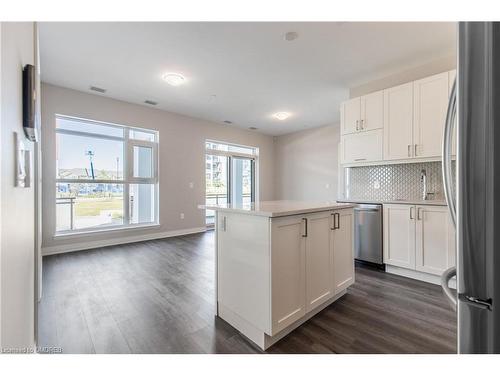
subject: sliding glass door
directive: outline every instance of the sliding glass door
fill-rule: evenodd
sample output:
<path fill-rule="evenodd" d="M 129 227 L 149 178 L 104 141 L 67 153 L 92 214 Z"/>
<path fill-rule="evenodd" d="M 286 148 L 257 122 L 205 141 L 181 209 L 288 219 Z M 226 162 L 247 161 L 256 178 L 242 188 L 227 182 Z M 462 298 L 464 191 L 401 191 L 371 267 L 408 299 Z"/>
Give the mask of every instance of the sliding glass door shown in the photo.
<path fill-rule="evenodd" d="M 250 203 L 254 201 L 254 160 L 249 158 L 235 157 L 231 157 L 231 168 L 230 172 L 231 178 L 231 184 L 230 182 L 231 190 L 230 199 L 231 203 L 240 205 Z"/>
<path fill-rule="evenodd" d="M 206 205 L 223 204 L 249 204 L 255 201 L 256 193 L 255 182 L 256 176 L 256 161 L 258 149 L 246 146 L 233 145 L 210 141 L 206 143 Z M 206 210 L 206 225 L 211 227 L 214 223 L 215 214 L 213 210 Z"/>

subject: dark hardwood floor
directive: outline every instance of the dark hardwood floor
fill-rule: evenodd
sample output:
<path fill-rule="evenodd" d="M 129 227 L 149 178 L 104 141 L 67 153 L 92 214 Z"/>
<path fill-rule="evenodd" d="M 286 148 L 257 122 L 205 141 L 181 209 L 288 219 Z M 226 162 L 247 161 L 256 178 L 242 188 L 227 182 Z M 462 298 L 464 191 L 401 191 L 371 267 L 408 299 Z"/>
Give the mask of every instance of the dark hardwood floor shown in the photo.
<path fill-rule="evenodd" d="M 39 312 L 39 346 L 62 348 L 62 353 L 257 353 L 261 352 L 224 321 L 214 317 L 214 233 L 199 234 L 43 257 L 43 296 Z M 269 349 L 267 353 L 456 353 L 456 317 L 438 286 L 400 277 L 362 266 L 357 266 L 355 283 L 344 296 Z"/>

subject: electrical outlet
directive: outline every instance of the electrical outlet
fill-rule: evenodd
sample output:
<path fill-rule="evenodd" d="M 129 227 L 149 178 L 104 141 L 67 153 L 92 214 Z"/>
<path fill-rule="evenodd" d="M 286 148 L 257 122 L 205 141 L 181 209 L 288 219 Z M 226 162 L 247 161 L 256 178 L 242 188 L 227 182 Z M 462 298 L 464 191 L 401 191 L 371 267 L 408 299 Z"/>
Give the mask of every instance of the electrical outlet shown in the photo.
<path fill-rule="evenodd" d="M 182 221 L 185 217 L 185 214 L 184 213 L 180 213 L 180 218 Z"/>

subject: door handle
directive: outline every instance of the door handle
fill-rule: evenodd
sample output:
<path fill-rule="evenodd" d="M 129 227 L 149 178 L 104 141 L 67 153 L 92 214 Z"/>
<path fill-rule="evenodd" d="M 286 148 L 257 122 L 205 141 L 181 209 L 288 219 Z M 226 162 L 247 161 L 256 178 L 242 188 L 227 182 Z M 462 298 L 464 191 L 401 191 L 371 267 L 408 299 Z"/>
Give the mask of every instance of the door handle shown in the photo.
<path fill-rule="evenodd" d="M 308 235 L 308 222 L 307 218 L 302 218 L 302 220 L 304 223 L 304 234 L 302 234 L 302 237 L 307 237 Z"/>
<path fill-rule="evenodd" d="M 443 137 L 442 154 L 442 172 L 445 197 L 454 226 L 456 227 L 456 199 L 453 195 L 451 161 L 451 155 L 453 128 L 455 126 L 456 110 L 456 79 L 454 80 L 449 100 Z"/>
<path fill-rule="evenodd" d="M 456 293 L 452 292 L 448 285 L 449 284 L 449 280 L 456 275 L 456 267 L 451 267 L 444 272 L 441 277 L 441 286 L 446 296 L 449 300 L 451 304 L 453 309 L 456 311 L 457 304 L 457 300 Z"/>

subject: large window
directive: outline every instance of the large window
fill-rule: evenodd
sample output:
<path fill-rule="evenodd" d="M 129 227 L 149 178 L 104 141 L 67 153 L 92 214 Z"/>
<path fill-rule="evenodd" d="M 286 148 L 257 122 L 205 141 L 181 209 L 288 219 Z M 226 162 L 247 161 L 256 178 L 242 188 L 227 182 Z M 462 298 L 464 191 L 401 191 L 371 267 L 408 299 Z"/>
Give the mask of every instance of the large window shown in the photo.
<path fill-rule="evenodd" d="M 158 212 L 157 206 L 158 198 L 158 132 L 61 116 L 56 116 L 56 125 L 57 148 L 56 155 L 56 233 L 65 233 L 139 225 L 157 224 Z"/>
<path fill-rule="evenodd" d="M 231 203 L 237 205 L 247 205 L 255 201 L 256 195 L 255 183 L 256 171 L 256 163 L 258 156 L 258 148 L 224 143 L 212 141 L 206 141 L 206 205 Z M 206 225 L 211 227 L 214 223 L 214 212 L 211 210 L 206 210 Z"/>

